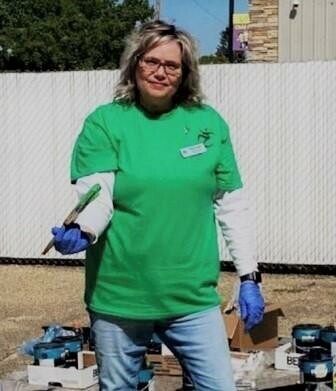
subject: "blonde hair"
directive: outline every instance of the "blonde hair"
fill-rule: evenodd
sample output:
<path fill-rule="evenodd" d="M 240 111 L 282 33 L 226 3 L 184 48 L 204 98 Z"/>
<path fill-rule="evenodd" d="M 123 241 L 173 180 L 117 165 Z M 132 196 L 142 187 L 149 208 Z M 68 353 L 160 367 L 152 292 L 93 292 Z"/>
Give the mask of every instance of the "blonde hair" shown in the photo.
<path fill-rule="evenodd" d="M 200 105 L 202 101 L 202 95 L 200 87 L 200 78 L 199 73 L 197 49 L 195 41 L 189 34 L 182 30 L 176 28 L 175 26 L 159 20 L 144 23 L 140 28 L 136 28 L 127 39 L 125 49 L 121 57 L 120 64 L 120 78 L 115 91 L 115 99 L 121 102 L 130 103 L 137 101 L 138 94 L 135 77 L 137 65 L 140 57 L 150 49 L 163 42 L 172 41 L 178 42 L 181 48 L 182 56 L 182 78 L 181 83 L 173 99 L 175 104 L 180 104 L 188 106 Z"/>

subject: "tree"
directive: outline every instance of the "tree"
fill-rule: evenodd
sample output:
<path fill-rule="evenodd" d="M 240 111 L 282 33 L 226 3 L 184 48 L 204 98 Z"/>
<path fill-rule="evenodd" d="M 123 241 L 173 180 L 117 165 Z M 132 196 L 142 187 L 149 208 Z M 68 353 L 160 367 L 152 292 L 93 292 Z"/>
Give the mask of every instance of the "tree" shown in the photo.
<path fill-rule="evenodd" d="M 152 17 L 154 10 L 149 5 L 147 0 L 80 0 L 0 0 L 0 71 L 48 71 L 63 70 L 112 69 L 118 66 L 121 53 L 124 47 L 124 39 L 134 27 L 137 21 L 142 22 Z"/>
<path fill-rule="evenodd" d="M 226 29 L 221 32 L 220 38 L 220 42 L 217 48 L 216 55 L 218 57 L 223 59 L 223 62 L 229 62 L 230 57 L 229 46 L 229 27 L 226 28 Z M 233 52 L 233 61 L 234 63 L 238 63 L 245 62 L 245 53 L 243 52 Z"/>
<path fill-rule="evenodd" d="M 200 64 L 204 65 L 209 64 L 216 64 L 227 63 L 228 61 L 229 60 L 224 57 L 220 56 L 217 56 L 216 54 L 213 54 L 209 55 L 203 55 L 199 60 Z"/>

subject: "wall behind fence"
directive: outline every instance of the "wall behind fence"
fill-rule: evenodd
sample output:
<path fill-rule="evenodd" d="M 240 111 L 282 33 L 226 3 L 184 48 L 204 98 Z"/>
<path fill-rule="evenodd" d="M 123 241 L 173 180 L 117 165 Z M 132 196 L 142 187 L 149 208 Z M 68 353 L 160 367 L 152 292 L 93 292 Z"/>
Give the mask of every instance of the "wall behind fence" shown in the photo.
<path fill-rule="evenodd" d="M 308 264 L 336 264 L 336 178 L 336 62 L 310 62 L 306 63 L 219 65 L 201 67 L 204 94 L 209 102 L 218 109 L 230 124 L 233 141 L 245 183 L 249 193 L 251 207 L 255 220 L 258 261 L 269 263 Z M 41 251 L 50 238 L 50 227 L 61 222 L 77 200 L 68 181 L 70 152 L 85 116 L 97 106 L 112 99 L 114 86 L 118 77 L 118 71 L 79 72 L 35 74 L 0 74 L 0 161 L 1 165 L 0 184 L 0 257 L 39 258 Z M 47 257 L 61 257 L 53 249 Z"/>
<path fill-rule="evenodd" d="M 336 4 L 334 0 L 306 0 L 300 1 L 299 7 L 293 7 L 293 0 L 278 0 L 279 18 L 279 26 L 278 32 L 279 40 L 279 54 L 278 61 L 283 62 L 307 61 L 316 60 L 336 60 Z"/>

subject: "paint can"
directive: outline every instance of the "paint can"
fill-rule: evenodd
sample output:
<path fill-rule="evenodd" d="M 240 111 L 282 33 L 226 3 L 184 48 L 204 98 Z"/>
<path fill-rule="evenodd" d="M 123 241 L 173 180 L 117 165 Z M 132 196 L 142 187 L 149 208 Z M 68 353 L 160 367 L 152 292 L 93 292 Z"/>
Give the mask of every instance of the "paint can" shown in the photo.
<path fill-rule="evenodd" d="M 58 366 L 61 366 L 65 364 L 66 350 L 63 342 L 43 342 L 37 343 L 34 347 L 34 365 Z"/>
<path fill-rule="evenodd" d="M 331 351 L 331 344 L 334 342 L 336 342 L 336 331 L 334 326 L 328 326 L 323 328 L 322 328 L 320 332 L 320 338 L 321 346 L 328 350 L 329 354 Z"/>
<path fill-rule="evenodd" d="M 309 353 L 311 349 L 320 346 L 320 332 L 322 328 L 319 324 L 297 324 L 292 329 L 292 335 L 293 351 L 297 353 Z"/>
<path fill-rule="evenodd" d="M 63 344 L 66 353 L 65 357 L 65 361 L 64 363 L 65 367 L 74 367 L 78 368 L 78 353 L 82 350 L 83 346 L 83 340 L 82 336 L 78 335 L 74 336 L 65 336 L 57 337 L 52 341 L 54 342 Z"/>
<path fill-rule="evenodd" d="M 309 352 L 306 355 L 299 358 L 300 379 L 302 384 L 313 385 L 320 385 L 322 384 L 327 386 L 332 387 L 333 377 L 333 360 L 331 355 L 327 353 L 325 349 L 317 348 L 311 348 Z"/>

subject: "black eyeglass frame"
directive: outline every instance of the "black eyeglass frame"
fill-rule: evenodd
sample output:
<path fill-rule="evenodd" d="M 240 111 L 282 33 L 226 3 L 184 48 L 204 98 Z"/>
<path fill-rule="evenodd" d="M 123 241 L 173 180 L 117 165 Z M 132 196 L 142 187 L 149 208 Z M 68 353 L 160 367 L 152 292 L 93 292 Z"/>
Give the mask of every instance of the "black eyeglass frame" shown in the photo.
<path fill-rule="evenodd" d="M 184 67 L 183 63 L 178 64 L 178 63 L 173 62 L 169 61 L 161 61 L 161 60 L 154 57 L 150 57 L 146 58 L 145 56 L 140 56 L 138 60 L 138 63 L 142 64 L 143 67 L 149 71 L 153 73 L 158 71 L 158 69 L 162 66 L 166 74 L 172 76 L 178 76 L 182 74 L 183 72 Z M 171 66 L 171 68 L 168 67 Z"/>

